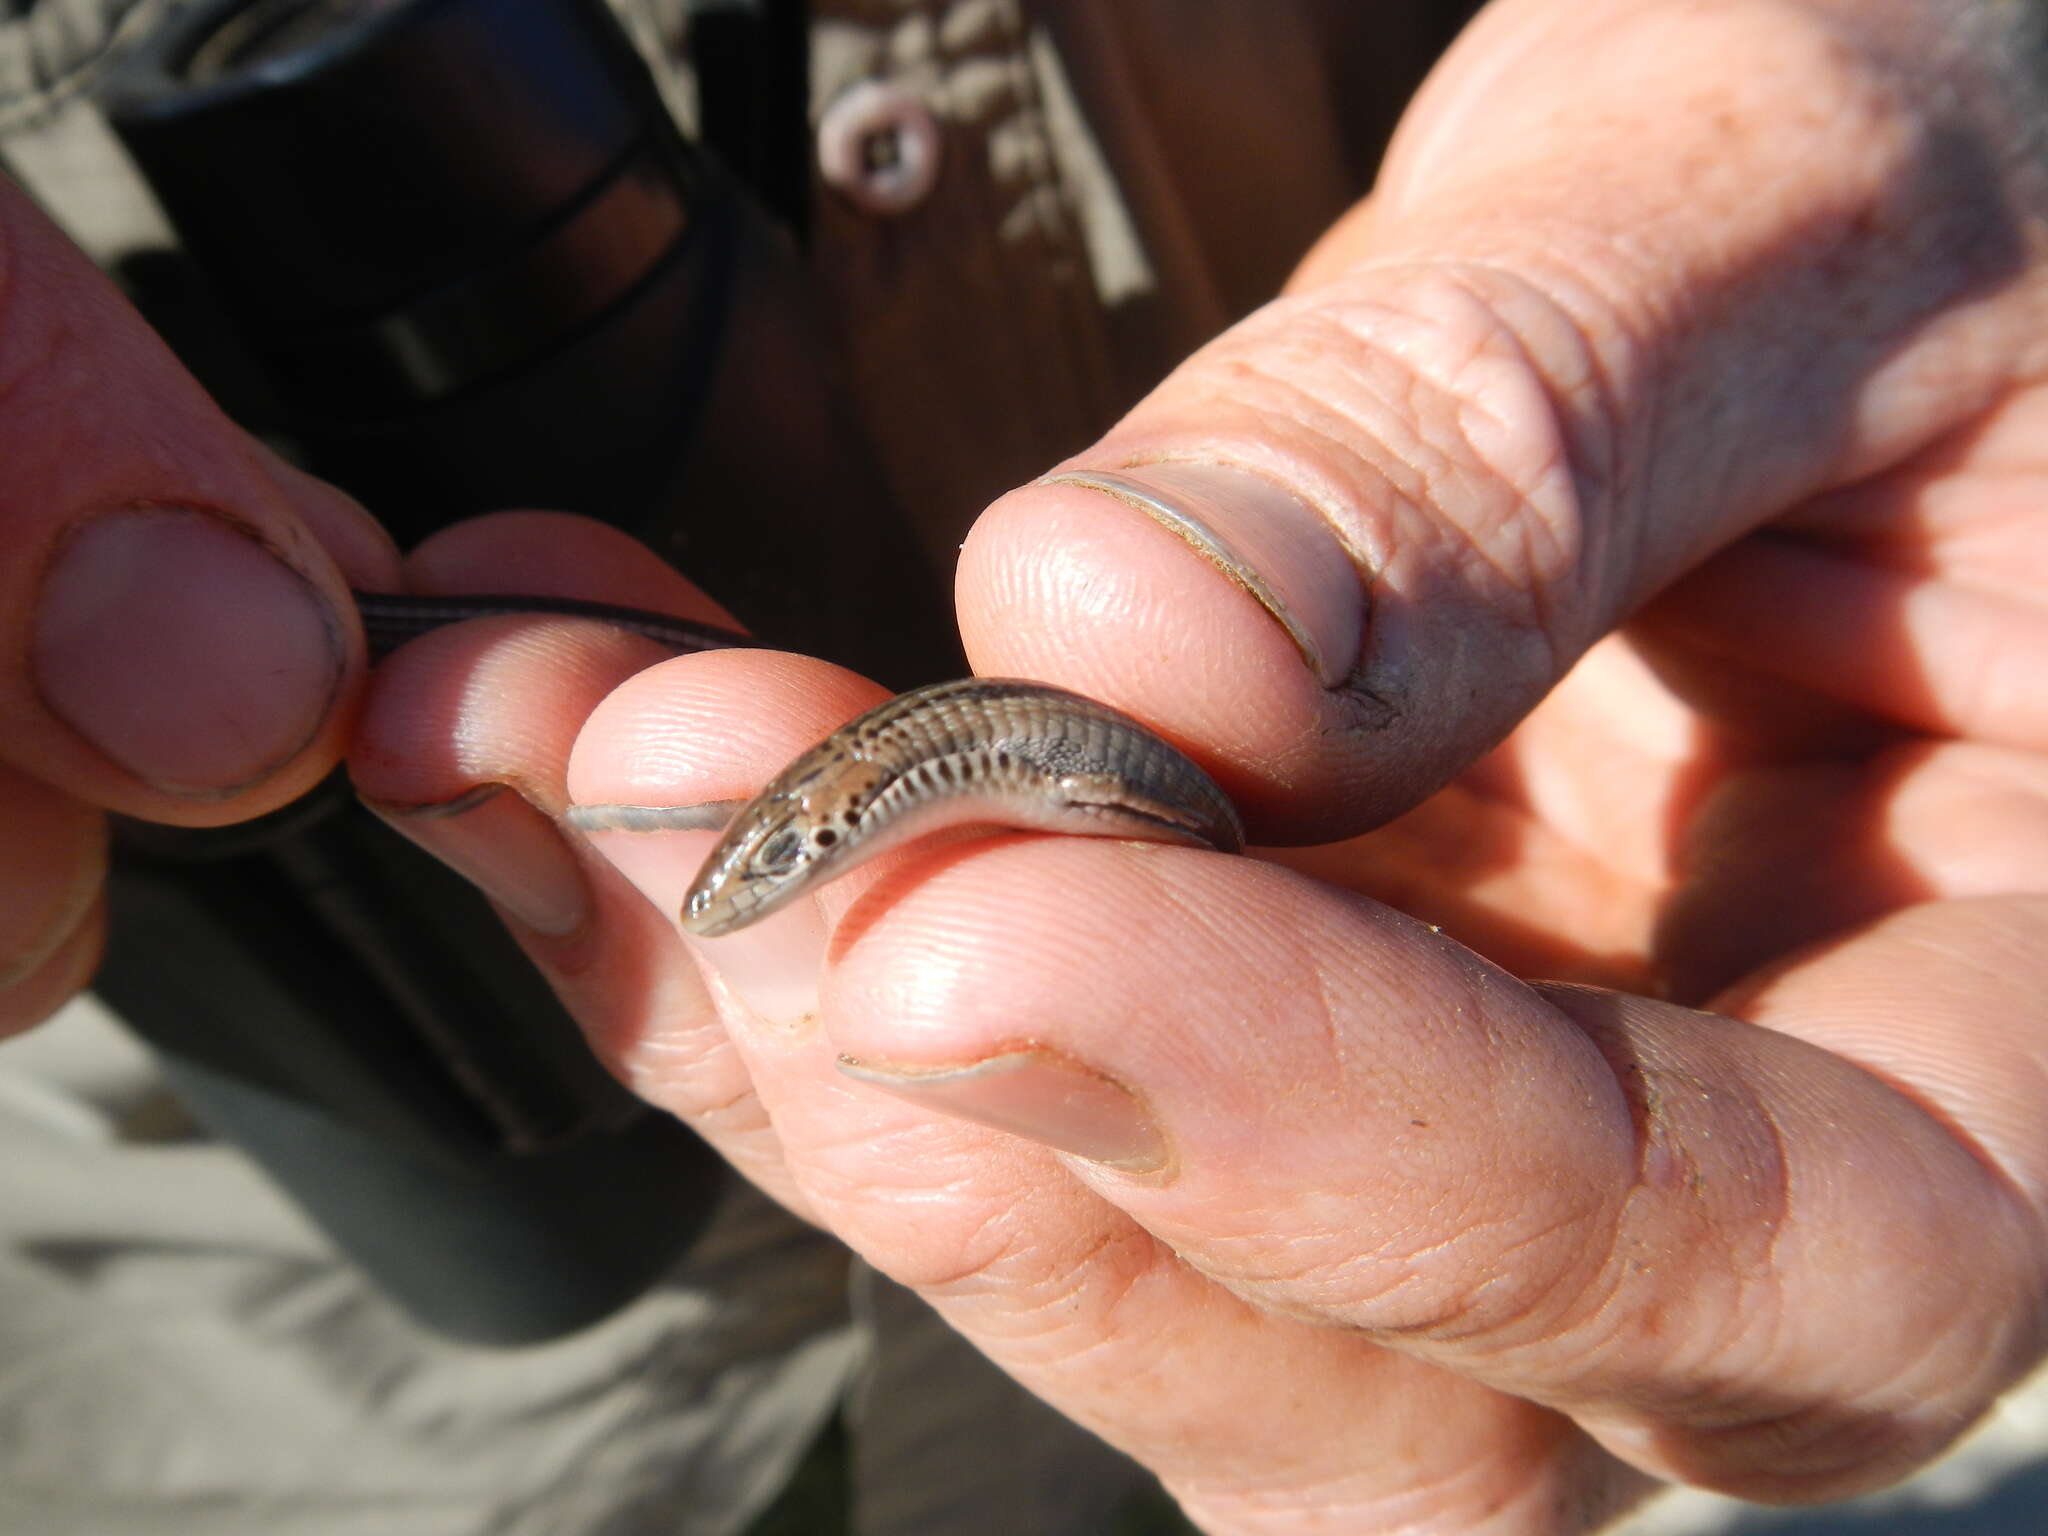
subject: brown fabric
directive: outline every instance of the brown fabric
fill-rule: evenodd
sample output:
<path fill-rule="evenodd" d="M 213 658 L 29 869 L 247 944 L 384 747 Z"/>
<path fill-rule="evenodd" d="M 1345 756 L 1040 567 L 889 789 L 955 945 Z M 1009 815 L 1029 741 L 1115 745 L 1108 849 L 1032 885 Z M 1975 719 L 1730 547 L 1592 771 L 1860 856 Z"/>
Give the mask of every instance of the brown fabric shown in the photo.
<path fill-rule="evenodd" d="M 1366 138 L 1377 144 L 1430 62 L 1449 5 L 1421 3 L 1239 3 L 1235 0 L 1122 0 L 1110 5 L 1031 0 L 815 0 L 819 44 L 815 112 L 858 77 L 904 82 L 923 94 L 944 130 L 944 162 L 933 195 L 904 215 L 875 216 L 819 182 L 812 232 L 812 265 L 840 326 L 860 411 L 901 503 L 936 555 L 946 559 L 985 502 L 1087 444 L 1196 345 L 1273 294 L 1310 241 L 1367 186 Z M 1110 170 L 1152 281 L 1141 293 L 1101 295 L 1092 274 L 1081 220 L 1086 197 L 1057 110 L 1061 85 L 1070 86 L 1083 133 Z"/>

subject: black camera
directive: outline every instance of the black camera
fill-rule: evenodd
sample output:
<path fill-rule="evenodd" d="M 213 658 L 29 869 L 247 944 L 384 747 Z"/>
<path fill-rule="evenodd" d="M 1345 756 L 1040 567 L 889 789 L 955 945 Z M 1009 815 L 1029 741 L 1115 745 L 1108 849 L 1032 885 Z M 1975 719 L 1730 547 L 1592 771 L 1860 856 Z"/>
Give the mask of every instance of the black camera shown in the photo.
<path fill-rule="evenodd" d="M 305 466 L 353 493 L 407 543 L 472 512 L 540 505 L 595 515 L 635 533 L 709 588 L 764 639 L 832 657 L 902 686 L 957 669 L 940 592 L 843 413 L 831 341 L 812 320 L 796 233 L 740 177 L 682 134 L 641 57 L 600 0 L 232 0 L 183 12 L 125 61 L 103 100 L 274 403 L 276 427 Z M 520 1343 L 588 1324 L 635 1295 L 681 1253 L 714 1206 L 723 1171 L 696 1137 L 613 1082 L 479 896 L 360 808 L 340 778 L 263 820 L 205 832 L 123 824 L 112 879 L 113 938 L 97 989 L 158 1049 L 175 1083 L 211 1127 L 246 1147 L 395 1296 L 431 1325 L 470 1339 Z M 753 68 L 748 80 L 800 81 L 801 70 Z M 763 40 L 801 40 L 785 13 Z"/>

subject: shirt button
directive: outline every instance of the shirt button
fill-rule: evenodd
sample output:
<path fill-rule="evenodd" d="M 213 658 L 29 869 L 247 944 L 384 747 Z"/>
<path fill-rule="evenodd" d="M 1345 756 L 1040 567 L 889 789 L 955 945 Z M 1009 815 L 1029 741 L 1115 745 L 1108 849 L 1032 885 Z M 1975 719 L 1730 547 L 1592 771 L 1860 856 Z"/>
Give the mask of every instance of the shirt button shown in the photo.
<path fill-rule="evenodd" d="M 917 94 L 901 85 L 865 80 L 844 90 L 824 111 L 818 126 L 817 155 L 823 180 L 865 211 L 877 215 L 897 215 L 912 209 L 928 195 L 937 180 L 940 157 L 940 133 L 935 119 Z"/>

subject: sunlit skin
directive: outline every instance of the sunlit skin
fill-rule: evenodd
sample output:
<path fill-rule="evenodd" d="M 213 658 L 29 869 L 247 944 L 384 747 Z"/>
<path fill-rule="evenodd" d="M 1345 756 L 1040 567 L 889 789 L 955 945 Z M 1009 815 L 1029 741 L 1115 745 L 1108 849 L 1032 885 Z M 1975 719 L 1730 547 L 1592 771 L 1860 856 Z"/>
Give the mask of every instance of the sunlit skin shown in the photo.
<path fill-rule="evenodd" d="M 1769 1499 L 1835 1498 L 1903 1476 L 1945 1446 L 2041 1357 L 2048 1333 L 2048 404 L 2037 92 L 2003 4 L 1502 0 L 1460 45 L 1409 114 L 1376 195 L 1311 253 L 1290 294 L 1195 357 L 1077 463 L 1220 460 L 1292 489 L 1357 561 L 1372 601 L 1350 685 L 1327 690 L 1262 608 L 1171 530 L 1095 490 L 1037 485 L 992 506 L 962 552 L 959 617 L 977 671 L 1053 681 L 1142 717 L 1199 758 L 1243 808 L 1258 857 L 1024 833 L 901 848 L 732 939 L 684 941 L 673 923 L 710 833 L 557 835 L 566 804 L 694 805 L 741 798 L 884 691 L 827 663 L 766 651 L 681 658 L 585 623 L 489 620 L 426 637 L 381 668 L 350 755 L 361 791 L 396 815 L 505 783 L 478 811 L 409 828 L 484 884 L 625 1080 L 698 1126 L 746 1175 L 910 1286 L 1029 1388 L 1139 1458 L 1214 1532 L 1580 1533 L 1672 1479 Z M 452 529 L 407 558 L 415 590 L 541 590 L 721 618 L 706 597 L 602 528 L 520 513 Z M 85 752 L 17 688 L 5 741 L 17 819 L 83 801 L 195 818 L 263 808 L 267 790 L 169 802 Z M 18 913 L 79 911 L 93 820 L 79 810 L 11 869 Z M 88 918 L 49 919 L 13 993 L 23 1023 L 77 983 Z M 391 557 L 331 505 L 318 535 L 351 577 Z M 317 771 L 336 725 L 279 772 Z"/>

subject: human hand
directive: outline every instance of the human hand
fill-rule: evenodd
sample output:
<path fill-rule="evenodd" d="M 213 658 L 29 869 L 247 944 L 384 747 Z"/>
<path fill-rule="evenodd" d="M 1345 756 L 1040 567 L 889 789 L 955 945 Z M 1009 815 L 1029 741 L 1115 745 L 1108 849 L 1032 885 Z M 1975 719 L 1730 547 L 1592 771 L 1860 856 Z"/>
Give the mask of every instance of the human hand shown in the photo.
<path fill-rule="evenodd" d="M 366 671 L 348 587 L 389 588 L 397 558 L 380 527 L 344 495 L 294 470 L 225 419 L 108 282 L 12 185 L 0 179 L 0 613 L 7 617 L 0 690 L 0 1035 L 42 1019 L 88 981 L 101 951 L 107 812 L 189 827 L 225 824 L 270 811 L 303 793 L 338 762 Z"/>
<path fill-rule="evenodd" d="M 980 671 L 1044 678 L 1124 706 L 1190 748 L 1238 799 L 1258 840 L 1309 846 L 1255 860 L 1076 839 L 1013 836 L 901 851 L 748 933 L 679 948 L 671 924 L 707 834 L 605 834 L 602 848 L 650 900 L 564 846 L 545 884 L 578 921 L 527 941 L 629 1081 L 693 1121 L 745 1171 L 907 1283 L 1031 1388 L 1141 1459 L 1213 1530 L 1584 1530 L 1666 1478 L 1777 1500 L 1835 1497 L 1898 1476 L 1940 1448 L 2041 1354 L 2048 1320 L 2048 899 L 2048 624 L 2037 601 L 2048 536 L 2031 496 L 2045 414 L 2037 95 L 2011 14 L 1993 5 L 1523 3 L 1494 7 L 1417 104 L 1374 201 L 1329 238 L 1288 298 L 1204 350 L 1076 465 L 1130 475 L 1222 535 L 1297 620 L 1292 634 L 1175 529 L 1095 489 L 1034 486 L 989 511 L 962 561 L 961 623 Z M 634 642 L 563 628 L 469 629 L 402 654 L 368 718 L 358 780 L 389 802 L 447 802 L 475 779 L 525 775 L 530 800 L 691 804 L 742 795 L 880 691 L 826 665 L 763 652 L 694 657 L 641 673 Z M 470 867 L 512 904 L 501 847 Z"/>

